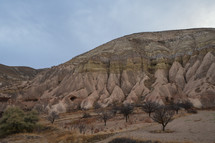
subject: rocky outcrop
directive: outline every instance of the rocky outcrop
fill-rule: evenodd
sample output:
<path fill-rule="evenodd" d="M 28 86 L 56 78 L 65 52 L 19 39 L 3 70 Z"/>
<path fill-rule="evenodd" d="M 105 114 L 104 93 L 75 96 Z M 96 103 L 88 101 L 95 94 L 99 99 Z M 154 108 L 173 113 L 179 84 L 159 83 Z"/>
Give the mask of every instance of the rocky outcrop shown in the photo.
<path fill-rule="evenodd" d="M 183 89 L 185 84 L 184 73 L 185 75 L 185 70 L 180 63 L 176 62 L 175 61 L 170 69 L 169 74 L 169 79 L 171 83 L 175 83 L 178 87 L 178 88 Z"/>
<path fill-rule="evenodd" d="M 186 79 L 188 82 L 195 73 L 199 66 L 201 62 L 198 60 L 191 66 L 193 67 L 190 67 L 186 73 Z"/>
<path fill-rule="evenodd" d="M 99 96 L 96 90 L 94 92 L 84 99 L 81 103 L 81 108 L 84 109 L 90 109 L 94 107 L 94 103 L 96 102 L 99 97 Z"/>
<path fill-rule="evenodd" d="M 196 107 L 208 107 L 208 105 L 213 106 L 215 105 L 214 99 L 215 91 L 214 76 L 215 73 L 211 71 L 214 70 L 215 58 L 214 54 L 211 54 L 214 52 L 208 52 L 204 57 L 202 61 L 203 62 L 196 61 L 193 66 L 190 67 L 190 69 L 188 69 L 187 75 L 192 72 L 192 76 L 191 73 L 188 79 L 189 79 L 183 90 L 183 92 L 187 94 L 190 99 Z"/>
<path fill-rule="evenodd" d="M 47 110 L 55 110 L 60 112 L 64 112 L 69 108 L 75 109 L 76 108 L 91 109 L 98 103 L 100 106 L 105 107 L 117 103 L 135 103 L 141 100 L 151 100 L 161 104 L 165 104 L 171 101 L 177 101 L 190 100 L 198 108 L 215 106 L 215 72 L 215 29 L 190 29 L 188 30 L 181 30 L 146 33 L 138 33 L 122 37 L 109 42 L 94 49 L 88 52 L 78 56 L 67 62 L 58 66 L 48 69 L 38 74 L 26 87 L 23 92 L 18 94 L 19 100 L 33 96 L 38 97 L 38 104 L 46 105 Z"/>

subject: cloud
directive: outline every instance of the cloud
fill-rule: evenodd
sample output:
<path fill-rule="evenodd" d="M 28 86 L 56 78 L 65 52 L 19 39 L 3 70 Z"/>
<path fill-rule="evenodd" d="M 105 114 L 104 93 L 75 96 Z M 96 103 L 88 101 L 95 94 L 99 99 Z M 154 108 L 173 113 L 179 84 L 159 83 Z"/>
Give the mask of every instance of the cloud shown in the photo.
<path fill-rule="evenodd" d="M 215 27 L 215 21 L 214 17 L 215 13 L 215 2 L 212 0 L 164 0 L 152 0 L 154 1 L 146 0 L 81 0 L 83 1 L 71 0 L 58 1 L 48 0 L 45 1 L 41 0 L 33 1 L 29 0 L 9 0 L 5 1 L 0 1 L 0 62 L 4 64 L 13 65 L 22 65 L 31 66 L 37 68 L 48 67 L 59 64 L 68 60 L 77 55 L 87 51 L 111 40 L 132 33 L 148 31 L 157 31 L 174 29 L 202 27 Z"/>

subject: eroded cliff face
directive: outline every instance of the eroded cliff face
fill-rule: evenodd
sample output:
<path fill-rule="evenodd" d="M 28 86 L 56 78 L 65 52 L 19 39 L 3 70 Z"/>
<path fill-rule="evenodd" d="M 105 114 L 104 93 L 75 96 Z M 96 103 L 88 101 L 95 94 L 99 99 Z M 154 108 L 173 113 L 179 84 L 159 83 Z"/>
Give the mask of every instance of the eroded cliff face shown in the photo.
<path fill-rule="evenodd" d="M 80 108 L 89 109 L 94 107 L 95 103 L 99 103 L 103 108 L 114 103 L 135 103 L 142 99 L 155 101 L 161 104 L 165 104 L 169 100 L 185 100 L 189 99 L 196 107 L 208 107 L 215 106 L 215 29 L 191 29 L 189 30 L 181 30 L 160 32 L 144 33 L 139 33 L 126 36 L 116 39 L 98 47 L 88 52 L 78 56 L 63 64 L 44 71 L 37 75 L 35 79 L 28 84 L 24 90 L 24 94 L 20 94 L 17 98 L 20 102 L 29 98 L 32 105 L 37 106 L 41 105 L 48 110 L 55 110 L 59 112 L 66 112 L 66 110 L 73 108 Z"/>

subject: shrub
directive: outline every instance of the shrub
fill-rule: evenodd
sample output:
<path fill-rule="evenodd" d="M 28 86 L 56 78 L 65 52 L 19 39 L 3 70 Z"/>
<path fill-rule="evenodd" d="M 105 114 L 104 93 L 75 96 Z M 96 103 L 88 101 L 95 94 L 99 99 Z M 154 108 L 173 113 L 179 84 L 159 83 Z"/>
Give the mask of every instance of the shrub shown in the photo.
<path fill-rule="evenodd" d="M 101 105 L 97 102 L 95 102 L 93 106 L 94 106 L 94 109 L 100 109 L 101 107 Z"/>
<path fill-rule="evenodd" d="M 39 119 L 38 118 L 38 113 L 34 110 L 30 112 L 26 114 L 25 113 L 24 120 L 26 126 L 26 130 L 29 132 L 32 132 L 36 125 Z"/>
<path fill-rule="evenodd" d="M 55 120 L 59 118 L 59 114 L 55 111 L 52 111 L 48 116 L 47 118 L 48 120 L 49 121 L 53 124 Z"/>
<path fill-rule="evenodd" d="M 29 112 L 25 113 L 24 111 L 19 108 L 15 107 L 9 107 L 4 113 L 1 119 L 0 120 L 0 135 L 1 137 L 4 136 L 11 134 L 23 132 L 32 132 L 36 126 L 36 124 L 38 121 L 38 114 L 34 111 Z"/>
<path fill-rule="evenodd" d="M 192 108 L 187 110 L 188 113 L 197 114 L 198 112 L 198 111 Z"/>
<path fill-rule="evenodd" d="M 35 110 L 40 114 L 44 113 L 45 111 L 45 109 L 43 105 L 37 104 L 36 104 L 33 109 Z"/>
<path fill-rule="evenodd" d="M 181 107 L 188 111 L 189 109 L 193 108 L 193 104 L 189 101 L 187 101 L 185 102 L 180 104 L 180 108 Z"/>
<path fill-rule="evenodd" d="M 82 116 L 82 118 L 88 118 L 92 116 L 88 113 L 84 112 Z"/>
<path fill-rule="evenodd" d="M 87 129 L 87 127 L 86 123 L 82 122 L 84 121 L 79 121 L 76 125 L 76 127 L 80 130 L 78 131 L 82 134 L 86 134 L 85 133 Z"/>

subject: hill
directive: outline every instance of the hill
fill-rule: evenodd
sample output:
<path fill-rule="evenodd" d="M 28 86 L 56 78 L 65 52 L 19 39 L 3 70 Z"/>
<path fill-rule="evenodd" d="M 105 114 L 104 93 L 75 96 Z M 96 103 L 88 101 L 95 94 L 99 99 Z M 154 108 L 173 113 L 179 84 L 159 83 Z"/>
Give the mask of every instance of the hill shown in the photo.
<path fill-rule="evenodd" d="M 45 70 L 37 74 L 35 78 L 25 85 L 23 92 L 16 95 L 18 97 L 16 101 L 23 104 L 27 108 L 39 105 L 48 111 L 55 110 L 59 112 L 65 112 L 70 109 L 88 109 L 92 108 L 97 104 L 104 107 L 117 103 L 136 103 L 142 100 L 151 100 L 163 104 L 173 101 L 175 102 L 180 101 L 189 100 L 193 103 L 195 107 L 202 108 L 206 108 L 215 106 L 215 42 L 215 29 L 191 29 L 156 32 L 151 32 L 137 33 L 118 38 L 102 45 L 88 52 L 78 56 L 65 63 Z"/>

